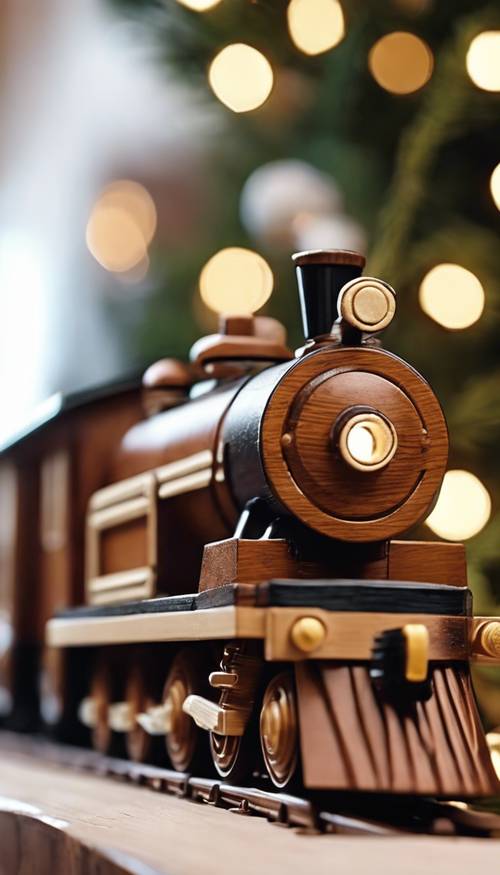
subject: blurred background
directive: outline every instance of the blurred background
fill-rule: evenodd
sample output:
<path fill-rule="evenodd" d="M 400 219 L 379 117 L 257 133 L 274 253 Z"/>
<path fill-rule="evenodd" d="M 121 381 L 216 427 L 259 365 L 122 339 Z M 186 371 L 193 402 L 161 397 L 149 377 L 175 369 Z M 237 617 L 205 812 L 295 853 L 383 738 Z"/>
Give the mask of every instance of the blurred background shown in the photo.
<path fill-rule="evenodd" d="M 136 372 L 163 355 L 185 355 L 197 336 L 215 330 L 222 293 L 234 312 L 245 311 L 245 290 L 250 282 L 259 301 L 266 312 L 285 321 L 293 345 L 302 341 L 290 253 L 299 249 L 329 247 L 361 250 L 369 257 L 366 273 L 384 278 L 397 289 L 399 313 L 384 342 L 426 374 L 443 403 L 451 431 L 450 468 L 437 506 L 420 535 L 466 541 L 477 613 L 497 613 L 500 603 L 500 58 L 500 10 L 497 2 L 418 0 L 126 0 L 3 0 L 0 11 L 0 442 L 19 427 L 47 397 Z M 499 678 L 492 669 L 481 669 L 475 680 L 487 723 L 500 724 Z"/>

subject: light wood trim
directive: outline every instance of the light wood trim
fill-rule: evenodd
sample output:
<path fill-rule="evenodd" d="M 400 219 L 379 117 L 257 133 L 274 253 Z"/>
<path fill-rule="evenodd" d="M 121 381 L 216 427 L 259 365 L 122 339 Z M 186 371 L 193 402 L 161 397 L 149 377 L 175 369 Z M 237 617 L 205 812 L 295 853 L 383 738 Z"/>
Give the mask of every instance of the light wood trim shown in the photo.
<path fill-rule="evenodd" d="M 159 467 L 152 471 L 134 476 L 102 488 L 94 493 L 90 500 L 89 507 L 90 511 L 97 511 L 127 500 L 144 494 L 148 489 L 153 474 L 159 484 L 165 483 L 206 468 L 211 468 L 213 463 L 213 455 L 211 450 L 204 450 L 200 452 Z"/>
<path fill-rule="evenodd" d="M 433 660 L 467 660 L 469 651 L 468 638 L 468 619 L 464 617 L 411 614 L 381 613 L 331 612 L 320 609 L 300 607 L 296 608 L 269 608 L 266 614 L 266 629 L 265 656 L 267 660 L 286 660 L 296 661 L 307 659 L 367 660 L 371 658 L 375 637 L 386 630 L 403 627 L 410 624 L 422 624 L 429 631 L 429 646 L 428 659 Z M 314 617 L 322 623 L 327 633 L 319 647 L 306 653 L 295 646 L 292 639 L 292 630 L 296 621 L 305 617 Z"/>
<path fill-rule="evenodd" d="M 90 500 L 87 521 L 86 550 L 86 586 L 87 602 L 91 604 L 103 604 L 122 601 L 128 598 L 147 598 L 154 595 L 156 580 L 157 556 L 157 501 L 206 487 L 210 484 L 213 474 L 213 454 L 211 450 L 205 450 L 147 472 L 110 485 L 96 492 Z M 143 589 L 137 578 L 134 585 L 123 582 L 128 571 L 117 575 L 102 575 L 100 557 L 100 535 L 102 531 L 145 516 L 148 574 L 143 574 Z M 138 570 L 134 569 L 130 571 L 137 576 Z"/>
<path fill-rule="evenodd" d="M 90 580 L 88 584 L 89 590 L 93 593 L 101 592 L 105 590 L 135 585 L 140 583 L 144 583 L 150 575 L 152 570 L 147 566 L 137 568 L 105 575 Z"/>
<path fill-rule="evenodd" d="M 112 484 L 101 489 L 95 492 L 92 496 L 89 503 L 89 510 L 98 511 L 111 506 L 145 494 L 150 486 L 151 476 L 151 472 L 143 473 Z"/>
<path fill-rule="evenodd" d="M 150 500 L 148 496 L 142 496 L 124 501 L 117 504 L 92 513 L 89 520 L 91 526 L 101 531 L 144 516 L 148 513 L 150 505 Z"/>
<path fill-rule="evenodd" d="M 166 613 L 153 613 L 106 617 L 55 619 L 48 622 L 46 629 L 46 638 L 49 646 L 60 647 L 106 644 L 132 643 L 154 641 L 179 641 L 221 639 L 238 637 L 251 638 L 264 638 L 264 621 L 265 609 L 229 606 L 220 608 Z"/>
<path fill-rule="evenodd" d="M 164 483 L 159 486 L 158 494 L 160 499 L 168 498 L 177 495 L 182 494 L 208 486 L 212 478 L 212 468 L 206 468 Z"/>
<path fill-rule="evenodd" d="M 155 594 L 157 556 L 157 519 L 156 480 L 154 472 L 149 472 L 107 488 L 94 495 L 102 498 L 100 510 L 90 509 L 87 518 L 86 559 L 86 602 L 92 604 L 105 604 L 124 601 L 133 598 L 149 598 Z M 105 530 L 142 517 L 145 517 L 146 536 L 147 566 L 139 569 L 128 569 L 122 572 L 106 575 L 101 574 L 100 544 L 101 533 Z M 112 497 L 116 500 L 116 504 L 106 504 Z"/>
<path fill-rule="evenodd" d="M 243 735 L 247 725 L 249 713 L 247 709 L 240 710 L 224 708 L 208 699 L 196 694 L 190 694 L 183 702 L 182 709 L 185 713 L 190 715 L 199 728 L 216 733 L 220 735 L 239 736 Z"/>
<path fill-rule="evenodd" d="M 155 575 L 151 575 L 148 579 L 143 582 L 122 589 L 114 590 L 107 590 L 102 592 L 96 593 L 92 596 L 91 604 L 95 606 L 102 606 L 114 604 L 118 604 L 131 601 L 138 601 L 156 596 L 156 579 Z"/>
<path fill-rule="evenodd" d="M 87 598 L 89 603 L 93 605 L 102 605 L 138 599 L 150 598 L 155 595 L 156 575 L 150 567 L 145 567 L 128 570 L 90 579 L 87 584 Z"/>
<path fill-rule="evenodd" d="M 319 609 L 301 608 L 258 608 L 230 606 L 228 607 L 167 613 L 141 614 L 113 617 L 54 619 L 47 625 L 47 644 L 55 647 L 154 641 L 180 641 L 234 638 L 250 638 L 265 639 L 265 655 L 267 660 L 337 659 L 346 660 L 352 659 L 365 660 L 370 659 L 375 637 L 383 631 L 413 623 L 422 623 L 429 630 L 429 660 L 465 660 L 468 656 L 468 618 L 414 614 L 365 614 L 345 612 L 334 613 Z M 316 650 L 307 653 L 300 651 L 292 642 L 291 631 L 295 621 L 305 616 L 318 618 L 328 631 L 323 642 Z"/>
<path fill-rule="evenodd" d="M 162 484 L 206 468 L 212 467 L 213 463 L 213 452 L 208 449 L 192 455 L 175 461 L 157 468 L 155 472 L 158 483 Z"/>

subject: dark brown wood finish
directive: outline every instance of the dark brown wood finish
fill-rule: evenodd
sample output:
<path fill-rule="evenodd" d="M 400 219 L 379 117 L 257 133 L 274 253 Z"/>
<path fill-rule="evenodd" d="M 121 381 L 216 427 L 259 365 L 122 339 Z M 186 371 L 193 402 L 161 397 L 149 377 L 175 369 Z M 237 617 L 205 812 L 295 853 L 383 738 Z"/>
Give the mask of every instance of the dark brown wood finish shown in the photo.
<path fill-rule="evenodd" d="M 301 729 L 302 761 L 305 787 L 434 795 L 454 798 L 497 794 L 500 788 L 492 764 L 477 710 L 468 670 L 464 668 L 446 667 L 432 669 L 433 694 L 430 700 L 399 709 L 377 696 L 365 666 L 344 666 L 329 662 L 316 663 L 304 662 L 295 666 Z"/>
<path fill-rule="evenodd" d="M 388 578 L 392 580 L 400 580 L 404 579 L 419 582 L 432 582 L 462 587 L 467 585 L 466 553 L 464 545 L 456 543 L 413 541 L 391 541 L 389 545 L 388 558 Z"/>
<path fill-rule="evenodd" d="M 350 541 L 384 540 L 417 523 L 429 509 L 442 480 L 446 464 L 448 445 L 446 425 L 440 406 L 425 380 L 401 360 L 385 351 L 365 348 L 324 349 L 308 356 L 287 372 L 272 395 L 265 411 L 261 429 L 261 447 L 266 476 L 275 495 L 286 508 L 313 529 L 334 538 Z M 339 415 L 353 403 L 365 404 L 394 418 L 399 442 L 394 459 L 381 471 L 365 473 L 355 471 L 337 457 L 330 444 L 332 428 Z M 306 397 L 301 404 L 301 391 Z"/>
<path fill-rule="evenodd" d="M 231 538 L 226 540 L 205 545 L 199 586 L 199 590 L 202 591 L 232 583 L 250 584 L 268 580 L 274 577 L 284 577 L 295 576 L 298 572 L 297 563 L 292 554 L 288 543 L 284 540 L 251 540 Z"/>

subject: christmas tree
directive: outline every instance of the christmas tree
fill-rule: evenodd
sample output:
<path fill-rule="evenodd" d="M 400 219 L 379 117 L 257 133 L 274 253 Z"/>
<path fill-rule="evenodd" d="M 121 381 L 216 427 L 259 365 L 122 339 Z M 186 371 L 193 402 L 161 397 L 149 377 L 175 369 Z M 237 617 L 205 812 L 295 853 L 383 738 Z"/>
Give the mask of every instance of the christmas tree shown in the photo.
<path fill-rule="evenodd" d="M 202 212 L 196 234 L 170 248 L 167 241 L 151 253 L 157 265 L 164 259 L 168 265 L 168 289 L 159 285 L 148 306 L 138 343 L 145 358 L 184 351 L 211 319 L 200 301 L 191 307 L 201 270 L 209 259 L 229 247 L 243 247 L 262 256 L 272 269 L 276 288 L 264 311 L 287 323 L 292 344 L 301 342 L 290 253 L 293 249 L 324 247 L 362 249 L 368 254 L 367 274 L 381 277 L 397 289 L 399 314 L 383 342 L 426 375 L 444 405 L 451 436 L 450 468 L 436 513 L 418 535 L 466 541 L 476 614 L 497 613 L 500 602 L 500 366 L 498 336 L 500 253 L 497 218 L 500 207 L 500 11 L 497 3 L 463 0 L 445 4 L 432 0 L 166 0 L 113 0 L 129 16 L 140 20 L 152 33 L 168 71 L 195 89 L 201 108 L 213 110 L 219 128 L 203 154 L 204 184 Z M 477 670 L 476 684 L 487 723 L 500 724 L 500 700 L 493 692 L 500 679 L 492 669 Z"/>

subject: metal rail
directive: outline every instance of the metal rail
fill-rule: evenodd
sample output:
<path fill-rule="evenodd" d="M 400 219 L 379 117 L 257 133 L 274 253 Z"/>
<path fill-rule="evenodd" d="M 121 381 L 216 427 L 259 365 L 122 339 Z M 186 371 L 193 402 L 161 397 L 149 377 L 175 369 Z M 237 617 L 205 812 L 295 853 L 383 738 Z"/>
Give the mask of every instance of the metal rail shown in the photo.
<path fill-rule="evenodd" d="M 57 743 L 38 736 L 18 734 L 0 731 L 0 752 L 13 752 L 36 757 L 56 765 L 122 780 L 150 788 L 151 790 L 222 808 L 241 815 L 265 817 L 272 823 L 314 833 L 374 835 L 392 835 L 414 833 L 440 835 L 465 835 L 481 837 L 500 837 L 500 814 L 474 808 L 461 802 L 447 802 L 421 797 L 394 797 L 357 794 L 312 793 L 308 799 L 283 793 L 229 784 L 219 779 L 199 777 L 159 767 L 101 755 L 94 751 Z"/>

